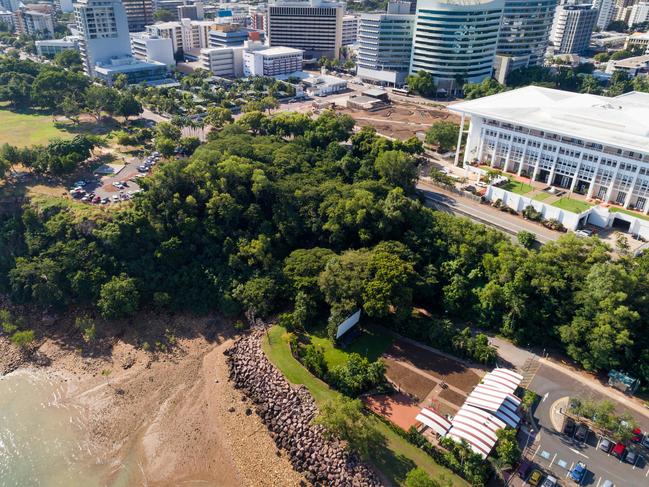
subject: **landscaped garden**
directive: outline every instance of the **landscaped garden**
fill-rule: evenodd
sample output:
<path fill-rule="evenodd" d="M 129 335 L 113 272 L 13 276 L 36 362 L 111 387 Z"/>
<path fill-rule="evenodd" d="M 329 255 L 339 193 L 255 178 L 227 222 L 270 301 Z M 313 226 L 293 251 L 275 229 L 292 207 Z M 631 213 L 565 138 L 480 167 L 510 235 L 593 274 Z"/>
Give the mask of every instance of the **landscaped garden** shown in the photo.
<path fill-rule="evenodd" d="M 549 198 L 551 195 L 550 193 L 543 191 L 533 196 L 532 199 L 538 201 L 543 201 Z"/>
<path fill-rule="evenodd" d="M 635 217 L 645 220 L 649 221 L 649 216 L 642 213 L 628 210 L 623 208 L 617 207 L 610 207 L 609 210 L 610 211 L 614 213 L 622 213 Z"/>
<path fill-rule="evenodd" d="M 583 201 L 577 200 L 567 197 L 563 197 L 558 200 L 550 204 L 551 205 L 573 213 L 581 213 L 589 209 L 592 205 L 587 203 Z"/>
<path fill-rule="evenodd" d="M 510 179 L 507 183 L 502 186 L 502 189 L 518 194 L 522 195 L 526 194 L 530 192 L 534 189 L 531 185 L 518 181 L 512 180 Z"/>
<path fill-rule="evenodd" d="M 438 464 L 421 449 L 410 443 L 377 417 L 370 414 L 369 422 L 384 441 L 378 442 L 369 454 L 370 460 L 389 480 L 397 485 L 402 485 L 408 472 L 416 467 L 420 467 L 434 477 L 443 476 L 451 481 L 454 487 L 462 487 L 470 485 L 446 468 Z M 289 344 L 289 335 L 284 327 L 274 326 L 268 331 L 268 338 L 263 340 L 263 349 L 269 359 L 284 375 L 291 384 L 306 386 L 319 406 L 329 401 L 340 397 L 340 393 L 333 390 L 324 382 L 315 377 L 299 362 L 292 356 Z M 376 335 L 370 334 L 359 337 L 359 342 L 354 344 L 357 352 L 364 348 L 371 352 L 377 350 L 377 345 L 380 341 Z M 336 354 L 329 352 L 330 359 L 339 364 L 345 361 L 345 355 L 351 353 L 338 350 Z M 326 339 L 320 338 L 318 342 Z"/>

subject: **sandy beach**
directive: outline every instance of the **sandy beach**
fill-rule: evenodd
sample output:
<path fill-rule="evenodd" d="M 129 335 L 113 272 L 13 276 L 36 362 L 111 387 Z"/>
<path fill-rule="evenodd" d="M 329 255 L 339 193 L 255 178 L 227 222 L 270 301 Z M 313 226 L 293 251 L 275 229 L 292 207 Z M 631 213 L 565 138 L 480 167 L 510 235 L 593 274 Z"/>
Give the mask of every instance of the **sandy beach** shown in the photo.
<path fill-rule="evenodd" d="M 228 381 L 226 360 L 223 352 L 232 343 L 231 328 L 212 319 L 185 319 L 177 316 L 172 326 L 183 330 L 168 351 L 148 352 L 129 334 L 110 342 L 109 352 L 90 356 L 62 341 L 49 338 L 40 341 L 36 355 L 44 370 L 64 377 L 68 385 L 67 401 L 84 409 L 88 432 L 98 463 L 105 467 L 105 484 L 117 487 L 134 485 L 161 486 L 299 486 L 303 480 L 302 476 L 295 472 L 285 457 L 277 455 L 275 445 L 249 403 Z M 0 370 L 7 370 L 9 361 L 15 369 L 17 352 L 0 336 Z"/>

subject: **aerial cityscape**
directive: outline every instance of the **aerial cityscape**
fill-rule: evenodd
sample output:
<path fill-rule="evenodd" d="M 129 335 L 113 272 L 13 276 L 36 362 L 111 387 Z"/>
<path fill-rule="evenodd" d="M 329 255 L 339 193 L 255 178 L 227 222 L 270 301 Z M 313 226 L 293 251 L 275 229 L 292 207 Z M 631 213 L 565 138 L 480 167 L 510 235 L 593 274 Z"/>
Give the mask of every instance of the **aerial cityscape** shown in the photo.
<path fill-rule="evenodd" d="M 649 487 L 649 0 L 32 0 L 0 0 L 0 487 L 330 487 Z"/>

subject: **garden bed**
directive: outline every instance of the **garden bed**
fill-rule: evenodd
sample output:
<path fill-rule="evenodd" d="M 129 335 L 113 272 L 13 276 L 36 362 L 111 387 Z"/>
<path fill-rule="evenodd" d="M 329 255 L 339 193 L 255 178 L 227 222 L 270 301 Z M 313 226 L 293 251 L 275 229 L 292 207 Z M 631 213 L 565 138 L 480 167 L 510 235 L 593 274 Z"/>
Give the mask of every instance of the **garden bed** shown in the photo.
<path fill-rule="evenodd" d="M 415 397 L 422 402 L 426 397 L 434 388 L 438 383 L 416 372 L 411 370 L 393 359 L 385 358 L 386 370 L 386 375 L 390 381 L 397 385 L 400 390 Z"/>

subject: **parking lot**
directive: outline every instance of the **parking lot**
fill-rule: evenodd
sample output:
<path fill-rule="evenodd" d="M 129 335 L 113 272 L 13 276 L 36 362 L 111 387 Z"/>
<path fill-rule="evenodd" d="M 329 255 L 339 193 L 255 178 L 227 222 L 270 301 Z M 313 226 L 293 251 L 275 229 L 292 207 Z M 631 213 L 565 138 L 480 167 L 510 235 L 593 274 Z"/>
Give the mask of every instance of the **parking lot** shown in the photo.
<path fill-rule="evenodd" d="M 649 486 L 649 468 L 647 464 L 649 449 L 638 443 L 628 442 L 627 449 L 638 454 L 632 465 L 610 453 L 603 452 L 599 447 L 602 439 L 592 431 L 588 431 L 584 440 L 580 442 L 579 435 L 575 435 L 577 428 L 564 434 L 564 417 L 563 412 L 568 403 L 567 399 L 571 396 L 599 400 L 604 399 L 591 390 L 560 373 L 542 365 L 529 387 L 542 397 L 534 413 L 534 418 L 537 428 L 529 442 L 526 456 L 533 464 L 532 468 L 537 468 L 543 472 L 544 476 L 551 475 L 557 478 L 560 485 L 577 485 L 569 477 L 570 470 L 580 461 L 586 465 L 587 472 L 579 485 L 587 486 L 602 487 L 607 479 L 616 487 L 628 487 Z M 649 432 L 649 420 L 634 413 L 642 431 Z M 531 485 L 517 477 L 508 484 L 514 486 Z M 622 403 L 617 403 L 617 413 L 628 412 Z"/>
<path fill-rule="evenodd" d="M 69 194 L 73 198 L 89 204 L 98 204 L 107 205 L 131 199 L 134 194 L 138 193 L 141 189 L 137 182 L 139 178 L 146 176 L 160 159 L 159 154 L 155 153 L 142 159 L 134 158 L 124 162 L 115 173 L 102 176 L 100 173 L 95 173 L 93 178 L 88 178 L 75 182 L 70 189 Z"/>

